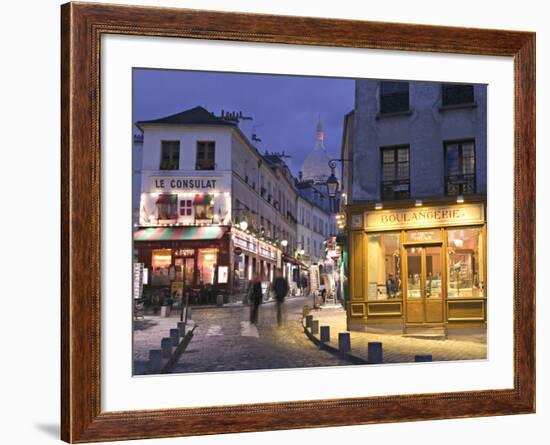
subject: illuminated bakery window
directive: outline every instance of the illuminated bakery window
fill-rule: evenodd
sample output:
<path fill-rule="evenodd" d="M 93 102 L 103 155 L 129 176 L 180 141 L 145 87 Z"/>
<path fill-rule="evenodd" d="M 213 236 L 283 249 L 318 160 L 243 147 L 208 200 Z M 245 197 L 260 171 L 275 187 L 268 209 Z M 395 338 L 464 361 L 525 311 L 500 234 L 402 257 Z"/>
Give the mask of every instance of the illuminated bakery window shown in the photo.
<path fill-rule="evenodd" d="M 447 254 L 448 256 L 448 298 L 475 298 L 484 297 L 485 293 L 484 250 L 483 252 L 482 232 L 482 228 L 462 228 L 462 229 L 447 230 L 448 242 Z"/>
<path fill-rule="evenodd" d="M 368 282 L 368 300 L 380 300 L 402 298 L 400 244 L 400 233 L 384 233 L 382 234 L 368 234 L 368 260 L 367 264 Z"/>
<path fill-rule="evenodd" d="M 440 229 L 435 229 L 431 230 L 410 230 L 406 232 L 407 241 L 414 242 L 421 242 L 440 241 L 441 237 L 441 233 Z"/>
<path fill-rule="evenodd" d="M 214 284 L 216 266 L 217 264 L 218 250 L 214 248 L 210 248 L 206 249 L 198 249 L 197 262 L 199 284 Z"/>

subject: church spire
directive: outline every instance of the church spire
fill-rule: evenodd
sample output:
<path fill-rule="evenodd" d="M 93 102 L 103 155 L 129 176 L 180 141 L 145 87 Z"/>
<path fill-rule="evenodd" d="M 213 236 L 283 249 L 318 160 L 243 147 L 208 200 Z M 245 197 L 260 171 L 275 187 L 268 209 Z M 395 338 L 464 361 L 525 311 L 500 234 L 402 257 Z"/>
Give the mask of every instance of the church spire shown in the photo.
<path fill-rule="evenodd" d="M 316 132 L 317 145 L 316 149 L 318 147 L 320 148 L 324 146 L 324 131 L 322 123 L 321 124 L 320 114 L 319 114 L 317 127 Z"/>

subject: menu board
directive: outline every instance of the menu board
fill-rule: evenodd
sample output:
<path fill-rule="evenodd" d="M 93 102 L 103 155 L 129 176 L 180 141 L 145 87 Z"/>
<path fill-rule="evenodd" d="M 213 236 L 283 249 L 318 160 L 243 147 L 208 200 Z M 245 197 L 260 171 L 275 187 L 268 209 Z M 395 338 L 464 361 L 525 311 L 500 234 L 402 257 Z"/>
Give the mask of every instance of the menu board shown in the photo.
<path fill-rule="evenodd" d="M 142 263 L 133 263 L 133 298 L 138 299 L 142 297 L 143 288 L 143 284 L 144 264 Z"/>

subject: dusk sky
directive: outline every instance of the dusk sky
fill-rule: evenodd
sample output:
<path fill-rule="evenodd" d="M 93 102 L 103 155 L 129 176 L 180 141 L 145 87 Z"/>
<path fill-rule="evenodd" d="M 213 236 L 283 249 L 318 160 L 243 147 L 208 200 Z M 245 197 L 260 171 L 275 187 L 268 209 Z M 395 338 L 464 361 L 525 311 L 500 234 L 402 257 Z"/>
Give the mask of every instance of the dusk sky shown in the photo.
<path fill-rule="evenodd" d="M 242 111 L 244 115 L 254 117 L 255 132 L 262 141 L 261 150 L 284 151 L 292 156 L 285 160 L 296 176 L 306 156 L 314 148 L 316 126 L 320 115 L 325 131 L 325 146 L 331 157 L 340 157 L 343 116 L 354 108 L 354 80 L 347 79 L 293 76 L 285 76 L 168 70 L 134 69 L 134 121 L 155 119 L 180 112 L 199 105 L 218 115 L 222 111 Z"/>

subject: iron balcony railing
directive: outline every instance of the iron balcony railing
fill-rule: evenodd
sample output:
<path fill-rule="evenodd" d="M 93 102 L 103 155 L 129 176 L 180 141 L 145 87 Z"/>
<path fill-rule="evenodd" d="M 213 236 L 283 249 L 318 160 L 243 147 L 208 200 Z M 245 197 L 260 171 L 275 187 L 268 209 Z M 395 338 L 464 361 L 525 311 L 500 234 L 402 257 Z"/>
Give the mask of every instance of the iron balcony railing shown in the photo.
<path fill-rule="evenodd" d="M 390 200 L 405 199 L 410 197 L 410 179 L 400 179 L 402 180 L 383 181 L 381 189 L 382 200 Z"/>
<path fill-rule="evenodd" d="M 446 195 L 455 195 L 474 194 L 476 187 L 476 181 L 475 174 L 461 174 L 457 175 L 452 175 L 446 176 L 445 180 L 446 186 Z"/>

